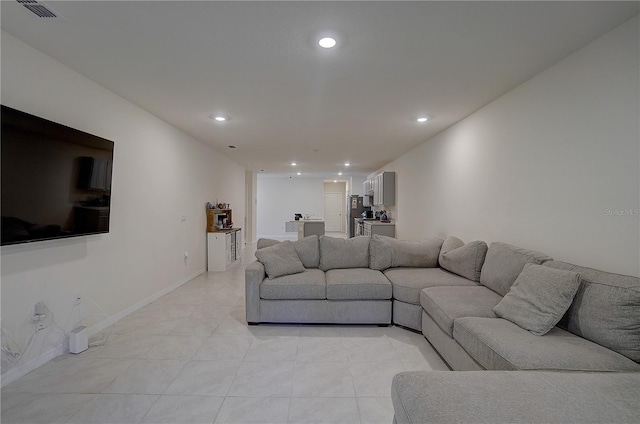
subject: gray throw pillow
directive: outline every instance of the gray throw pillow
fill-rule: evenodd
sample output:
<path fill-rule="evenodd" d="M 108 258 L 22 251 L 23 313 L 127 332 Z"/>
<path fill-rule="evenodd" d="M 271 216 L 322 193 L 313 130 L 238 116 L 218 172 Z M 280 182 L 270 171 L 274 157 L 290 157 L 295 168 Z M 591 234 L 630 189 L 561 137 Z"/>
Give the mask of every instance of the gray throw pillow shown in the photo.
<path fill-rule="evenodd" d="M 550 331 L 559 321 L 568 309 L 571 304 L 580 284 L 580 278 L 578 273 L 572 271 L 553 269 L 540 265 L 527 263 L 509 291 L 504 297 L 493 309 L 497 315 L 512 322 L 536 335 L 543 335 Z"/>
<path fill-rule="evenodd" d="M 480 281 L 482 267 L 484 263 L 488 247 L 486 243 L 482 241 L 474 241 L 464 244 L 461 240 L 454 237 L 449 237 L 445 242 L 442 247 L 439 259 L 440 266 L 446 270 L 476 282 Z"/>
<path fill-rule="evenodd" d="M 369 246 L 370 238 L 362 236 L 348 239 L 342 239 L 325 236 L 320 236 L 320 257 L 319 268 L 324 271 L 332 269 L 365 268 L 369 268 Z"/>
<path fill-rule="evenodd" d="M 265 271 L 270 279 L 282 276 L 304 272 L 305 268 L 298 255 L 291 241 L 283 241 L 283 242 L 257 250 L 255 253 L 256 258 L 264 265 Z"/>
<path fill-rule="evenodd" d="M 374 235 L 371 240 L 370 249 L 370 261 L 369 268 L 376 270 L 383 270 L 394 267 L 411 267 L 432 268 L 437 266 L 438 262 L 438 256 L 443 240 L 441 239 L 429 239 L 422 241 L 405 241 L 386 236 Z"/>
<path fill-rule="evenodd" d="M 293 241 L 293 246 L 298 254 L 300 260 L 303 264 L 305 268 L 318 268 L 320 259 L 319 244 L 319 240 L 317 235 L 312 235 L 299 240 Z M 281 243 L 280 240 L 262 238 L 258 240 L 257 246 L 257 250 L 267 247 L 273 246 Z"/>

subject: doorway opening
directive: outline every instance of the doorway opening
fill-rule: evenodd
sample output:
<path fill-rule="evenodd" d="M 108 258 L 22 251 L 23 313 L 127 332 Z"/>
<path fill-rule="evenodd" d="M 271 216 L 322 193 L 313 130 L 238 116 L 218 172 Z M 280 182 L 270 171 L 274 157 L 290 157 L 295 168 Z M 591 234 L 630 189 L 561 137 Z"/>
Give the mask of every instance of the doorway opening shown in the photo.
<path fill-rule="evenodd" d="M 341 181 L 329 182 L 325 181 L 324 186 L 324 210 L 325 232 L 333 232 L 346 233 L 346 181 Z"/>

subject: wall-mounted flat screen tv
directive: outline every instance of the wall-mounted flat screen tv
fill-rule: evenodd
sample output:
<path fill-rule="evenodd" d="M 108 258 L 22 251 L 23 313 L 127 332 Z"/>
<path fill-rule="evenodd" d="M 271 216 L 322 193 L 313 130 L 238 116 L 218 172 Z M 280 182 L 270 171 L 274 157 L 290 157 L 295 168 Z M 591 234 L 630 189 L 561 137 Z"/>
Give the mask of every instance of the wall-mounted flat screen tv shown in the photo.
<path fill-rule="evenodd" d="M 112 171 L 114 142 L 2 105 L 1 112 L 0 156 L 1 160 L 1 245 L 7 245 L 109 232 Z"/>

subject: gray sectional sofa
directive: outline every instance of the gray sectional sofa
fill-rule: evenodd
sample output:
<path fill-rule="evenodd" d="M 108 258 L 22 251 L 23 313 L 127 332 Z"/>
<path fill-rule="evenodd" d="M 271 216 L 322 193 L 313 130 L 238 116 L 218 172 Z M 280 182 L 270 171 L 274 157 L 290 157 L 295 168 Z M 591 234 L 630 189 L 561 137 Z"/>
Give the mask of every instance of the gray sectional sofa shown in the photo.
<path fill-rule="evenodd" d="M 601 384 L 615 391 L 634 383 L 637 395 L 640 367 L 640 279 L 577 266 L 554 260 L 545 254 L 498 242 L 487 245 L 481 241 L 465 243 L 454 237 L 411 242 L 379 236 L 341 240 L 323 236 L 294 242 L 260 241 L 256 255 L 259 259 L 246 269 L 247 322 L 347 323 L 396 324 L 421 332 L 453 369 L 458 371 L 507 370 L 516 373 L 461 373 L 444 385 L 447 377 L 422 372 L 397 375 L 391 388 L 397 422 L 438 422 L 447 413 L 424 399 L 443 397 L 467 386 L 459 381 L 466 375 L 479 386 L 494 384 L 494 379 L 504 382 L 491 388 L 494 397 L 509 396 L 514 381 L 528 382 L 521 386 L 522 396 L 526 396 L 529 385 L 552 392 L 555 376 L 547 378 L 541 372 L 562 372 L 577 397 L 588 400 L 580 387 L 587 372 L 602 376 Z M 633 413 L 640 417 L 640 406 L 635 404 L 613 419 Z M 495 421 L 510 421 L 510 412 L 506 410 Z M 548 421 L 564 420 L 564 414 L 551 414 Z M 463 414 L 452 417 L 452 421 L 466 421 Z M 528 421 L 539 421 L 537 416 L 528 416 Z"/>

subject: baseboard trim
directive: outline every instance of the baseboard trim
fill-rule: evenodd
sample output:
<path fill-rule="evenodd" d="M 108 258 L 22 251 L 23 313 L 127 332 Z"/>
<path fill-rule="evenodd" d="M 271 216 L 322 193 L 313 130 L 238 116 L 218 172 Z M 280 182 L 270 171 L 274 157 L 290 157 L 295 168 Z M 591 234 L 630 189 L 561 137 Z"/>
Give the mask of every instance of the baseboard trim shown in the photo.
<path fill-rule="evenodd" d="M 39 356 L 30 360 L 26 363 L 17 365 L 11 368 L 5 373 L 0 376 L 1 381 L 0 385 L 3 389 L 7 385 L 17 380 L 23 376 L 68 351 L 68 347 L 63 343 L 51 349 Z"/>
<path fill-rule="evenodd" d="M 89 328 L 89 336 L 94 335 L 102 331 L 111 325 L 165 295 L 178 288 L 189 281 L 206 272 L 205 268 L 199 270 L 147 298 L 100 322 Z M 68 351 L 68 346 L 66 338 L 62 343 L 23 364 L 19 364 L 11 368 L 0 376 L 0 386 L 2 388 Z"/>
<path fill-rule="evenodd" d="M 166 288 L 120 312 L 100 322 L 89 328 L 89 335 L 92 336 L 102 331 L 111 325 L 122 319 L 145 306 L 176 289 L 191 280 L 205 272 L 205 269 L 201 269 Z"/>

